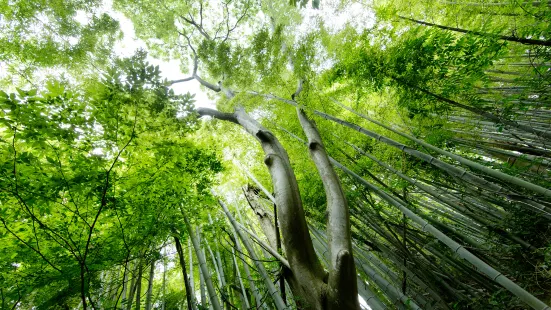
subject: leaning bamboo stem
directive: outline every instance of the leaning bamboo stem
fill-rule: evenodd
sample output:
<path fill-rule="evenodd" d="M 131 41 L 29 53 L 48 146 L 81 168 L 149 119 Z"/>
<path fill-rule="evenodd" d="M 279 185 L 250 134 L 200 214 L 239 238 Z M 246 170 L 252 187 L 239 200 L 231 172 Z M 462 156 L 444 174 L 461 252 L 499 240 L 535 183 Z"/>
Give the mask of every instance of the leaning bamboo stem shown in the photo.
<path fill-rule="evenodd" d="M 410 210 L 404 205 L 381 190 L 377 187 L 371 184 L 347 168 L 342 165 L 336 160 L 332 159 L 333 164 L 334 164 L 360 183 L 374 192 L 391 205 L 397 208 L 401 211 L 409 218 L 422 227 L 422 230 L 432 235 L 447 246 L 460 257 L 466 260 L 478 269 L 483 274 L 503 287 L 518 297 L 524 302 L 537 310 L 550 310 L 551 308 L 534 296 L 519 286 L 504 275 L 493 268 L 475 256 L 462 246 L 441 232 Z"/>
<path fill-rule="evenodd" d="M 247 238 L 239 228 L 239 226 L 236 221 L 231 214 L 224 203 L 220 200 L 218 200 L 219 203 L 231 224 L 247 250 L 253 261 L 258 271 L 264 280 L 266 286 L 274 302 L 275 307 L 279 310 L 286 309 L 286 306 L 274 285 L 270 279 L 263 265 L 258 259 L 254 250 L 249 242 Z M 235 241 L 238 242 L 238 240 Z"/>
<path fill-rule="evenodd" d="M 250 308 L 250 304 L 246 293 L 245 287 L 242 280 L 241 275 L 238 264 L 236 258 L 235 250 L 232 247 L 232 257 L 237 275 L 243 297 L 244 305 L 245 303 L 245 308 L 248 309 Z"/>
<path fill-rule="evenodd" d="M 255 234 L 253 232 L 246 228 L 241 224 L 237 222 L 236 221 L 237 226 L 240 230 L 244 231 L 247 233 L 254 239 L 269 253 L 275 258 L 279 260 L 285 267 L 290 268 L 289 262 L 274 249 L 265 242 Z"/>
<path fill-rule="evenodd" d="M 506 182 L 517 185 L 551 198 L 551 190 L 542 187 L 504 173 L 479 164 L 447 151 L 443 150 L 423 141 L 389 127 L 358 112 L 339 103 L 343 107 L 353 113 L 369 121 L 395 133 L 442 155 L 447 156 L 469 167 L 483 172 L 489 175 Z"/>
<path fill-rule="evenodd" d="M 201 249 L 199 241 L 192 228 L 188 218 L 182 207 L 180 207 L 181 212 L 189 235 L 196 253 L 197 258 L 199 262 L 199 266 L 202 272 L 203 277 L 209 296 L 210 302 L 212 306 L 215 310 L 222 310 L 214 287 L 211 278 L 207 265 L 206 259 L 202 250 Z"/>
<path fill-rule="evenodd" d="M 388 165 L 382 162 L 373 156 L 363 151 L 353 144 L 347 143 L 356 150 L 356 151 L 372 160 L 382 167 L 394 173 L 411 184 L 419 188 L 425 192 L 431 195 L 438 200 L 452 207 L 457 210 L 462 212 L 462 214 L 467 215 L 471 218 L 492 230 L 498 231 L 511 240 L 530 250 L 536 250 L 535 247 L 511 233 L 495 226 L 487 220 L 475 214 L 464 207 L 448 199 L 444 196 L 434 191 L 429 187 L 421 183 L 416 180 L 412 179 Z"/>

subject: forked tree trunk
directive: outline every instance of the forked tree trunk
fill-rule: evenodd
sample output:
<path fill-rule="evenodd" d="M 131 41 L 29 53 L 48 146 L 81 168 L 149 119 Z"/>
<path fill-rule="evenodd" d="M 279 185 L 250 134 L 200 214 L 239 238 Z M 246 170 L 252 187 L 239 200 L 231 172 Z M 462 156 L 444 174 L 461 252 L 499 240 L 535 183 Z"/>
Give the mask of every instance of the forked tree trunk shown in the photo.
<path fill-rule="evenodd" d="M 285 246 L 285 252 L 291 268 L 286 273 L 286 278 L 295 297 L 301 302 L 300 307 L 304 309 L 359 309 L 354 262 L 351 245 L 348 211 L 342 189 L 334 171 L 328 159 L 316 129 L 303 114 L 300 120 L 311 141 L 311 154 L 321 175 L 328 200 L 329 221 L 328 226 L 331 236 L 336 236 L 330 240 L 331 255 L 330 272 L 327 276 L 316 255 L 308 230 L 296 179 L 285 150 L 274 135 L 249 116 L 240 106 L 232 113 L 222 113 L 215 110 L 200 108 L 197 112 L 201 115 L 208 115 L 219 119 L 233 122 L 242 126 L 245 130 L 259 141 L 266 155 L 265 162 L 270 172 L 274 188 L 276 203 L 279 209 L 278 216 Z"/>
<path fill-rule="evenodd" d="M 345 195 L 337 175 L 332 165 L 326 152 L 320 135 L 314 123 L 308 119 L 304 111 L 297 107 L 298 117 L 308 140 L 308 146 L 310 154 L 321 177 L 327 200 L 329 267 L 329 288 L 328 309 L 359 309 L 356 278 L 356 270 L 352 251 L 349 216 L 349 211 Z"/>

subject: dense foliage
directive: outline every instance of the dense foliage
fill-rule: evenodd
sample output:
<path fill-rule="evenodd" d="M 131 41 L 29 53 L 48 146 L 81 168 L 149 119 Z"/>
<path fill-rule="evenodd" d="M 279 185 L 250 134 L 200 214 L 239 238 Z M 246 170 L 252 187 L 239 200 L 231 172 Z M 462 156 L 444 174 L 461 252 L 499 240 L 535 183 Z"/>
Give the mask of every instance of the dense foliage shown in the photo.
<path fill-rule="evenodd" d="M 356 283 L 362 309 L 551 309 L 551 272 L 551 6 L 545 1 L 406 1 L 398 0 L 356 1 L 131 1 L 20 1 L 0 3 L 0 207 L 0 309 L 182 309 L 317 308 L 297 287 L 294 250 L 312 246 L 324 271 L 324 286 L 333 282 L 335 229 L 333 217 L 335 191 L 344 193 L 350 215 L 350 240 L 356 272 L 345 281 Z M 309 232 L 303 244 L 284 243 L 289 234 L 280 186 L 271 166 L 280 153 L 262 153 L 273 135 L 288 155 L 298 186 L 295 196 L 301 199 Z M 136 36 L 146 46 L 127 59 L 114 53 L 124 22 L 133 24 Z M 320 172 L 315 150 L 325 150 L 340 180 L 339 191 L 328 190 L 328 172 Z M 169 81 L 150 60 L 179 60 L 183 78 Z M 207 93 L 221 113 L 197 109 L 206 102 L 195 102 L 194 89 Z M 315 121 L 324 146 L 317 147 L 307 131 L 308 118 Z M 250 124 L 240 111 L 264 126 L 251 136 Z"/>

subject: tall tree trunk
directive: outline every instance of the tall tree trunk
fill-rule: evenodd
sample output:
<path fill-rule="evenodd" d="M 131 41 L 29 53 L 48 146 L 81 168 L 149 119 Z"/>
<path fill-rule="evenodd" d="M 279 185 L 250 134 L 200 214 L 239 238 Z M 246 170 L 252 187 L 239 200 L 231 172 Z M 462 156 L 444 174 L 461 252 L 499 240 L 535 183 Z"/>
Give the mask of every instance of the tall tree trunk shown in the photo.
<path fill-rule="evenodd" d="M 246 113 L 243 108 L 239 107 L 233 113 L 223 113 L 215 110 L 200 108 L 197 112 L 201 115 L 208 115 L 219 119 L 233 122 L 242 126 L 245 130 L 259 141 L 266 155 L 265 160 L 271 175 L 277 204 L 281 212 L 278 214 L 282 231 L 286 255 L 292 271 L 286 275 L 294 295 L 304 302 L 304 309 L 323 309 L 327 292 L 326 275 L 315 253 L 308 230 L 296 179 L 289 161 L 287 153 L 274 135 L 263 127 Z"/>
<path fill-rule="evenodd" d="M 146 302 L 145 309 L 147 310 L 151 310 L 152 308 L 152 294 L 154 277 L 155 265 L 155 260 L 152 260 L 149 275 L 148 285 L 148 289 L 146 295 Z"/>
<path fill-rule="evenodd" d="M 208 270 L 205 256 L 201 249 L 199 241 L 197 237 L 194 233 L 186 213 L 184 212 L 183 207 L 180 207 L 181 212 L 183 217 L 194 248 L 199 262 L 199 266 L 201 269 L 203 276 L 209 295 L 210 303 L 215 310 L 222 310 L 212 282 L 210 274 Z"/>
<path fill-rule="evenodd" d="M 349 214 L 348 205 L 339 179 L 332 165 L 326 152 L 320 135 L 314 123 L 308 119 L 303 110 L 297 107 L 297 114 L 304 132 L 307 136 L 310 155 L 314 162 L 321 177 L 327 201 L 327 212 L 328 242 L 330 261 L 329 259 L 328 302 L 327 309 L 359 309 L 358 297 L 356 282 L 356 272 L 351 241 Z"/>
<path fill-rule="evenodd" d="M 174 239 L 179 258 L 180 265 L 182 269 L 182 273 L 184 281 L 184 283 L 186 291 L 186 298 L 188 306 L 188 310 L 193 310 L 195 309 L 194 304 L 194 300 L 193 296 L 191 292 L 191 286 L 189 282 L 188 274 L 186 270 L 186 264 L 182 247 L 180 241 L 178 237 L 174 236 Z"/>
<path fill-rule="evenodd" d="M 138 276 L 136 286 L 136 310 L 140 310 L 141 306 L 141 292 L 142 282 L 143 270 L 143 266 L 144 265 L 140 264 L 138 270 Z"/>

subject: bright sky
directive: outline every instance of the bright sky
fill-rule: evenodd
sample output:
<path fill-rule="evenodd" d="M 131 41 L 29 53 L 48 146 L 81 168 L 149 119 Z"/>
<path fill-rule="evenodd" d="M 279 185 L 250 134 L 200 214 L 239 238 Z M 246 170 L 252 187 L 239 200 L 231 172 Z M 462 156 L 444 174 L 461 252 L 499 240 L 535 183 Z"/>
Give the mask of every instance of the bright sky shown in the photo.
<path fill-rule="evenodd" d="M 124 38 L 115 45 L 115 53 L 120 56 L 128 57 L 132 56 L 137 49 L 142 48 L 146 50 L 146 43 L 136 37 L 132 22 L 122 14 L 118 12 L 111 12 L 112 16 L 119 20 L 121 29 L 124 34 Z M 174 84 L 171 88 L 178 94 L 184 94 L 188 92 L 195 95 L 196 102 L 196 106 L 214 108 L 215 104 L 214 101 L 208 98 L 206 93 L 200 88 L 200 84 L 195 80 Z M 168 62 L 164 61 L 148 56 L 148 60 L 151 64 L 158 65 L 163 76 L 170 80 L 180 79 L 189 76 L 184 74 L 180 70 L 180 62 L 174 59 Z"/>
<path fill-rule="evenodd" d="M 297 30 L 297 36 L 305 34 L 315 28 L 317 23 L 317 19 L 321 18 L 326 26 L 330 29 L 337 31 L 343 28 L 349 23 L 358 29 L 364 29 L 373 26 L 375 19 L 374 13 L 364 5 L 359 3 L 351 3 L 344 8 L 340 8 L 341 1 L 337 0 L 325 0 L 321 2 L 319 11 L 311 8 L 302 9 L 303 22 Z M 115 52 L 120 56 L 124 56 L 128 57 L 133 55 L 136 49 L 141 48 L 146 49 L 146 44 L 141 40 L 136 37 L 132 22 L 121 13 L 113 11 L 109 13 L 114 17 L 119 20 L 121 28 L 124 34 L 124 38 L 115 45 Z M 202 89 L 196 80 L 176 84 L 172 86 L 176 94 L 182 94 L 188 92 L 195 94 L 196 106 L 203 107 L 215 108 L 214 100 L 208 98 L 206 91 L 211 91 Z M 148 56 L 148 61 L 153 64 L 159 66 L 163 76 L 170 80 L 180 79 L 189 76 L 180 72 L 180 62 L 175 59 L 168 61 L 159 60 Z M 327 62 L 325 67 L 332 63 Z"/>

